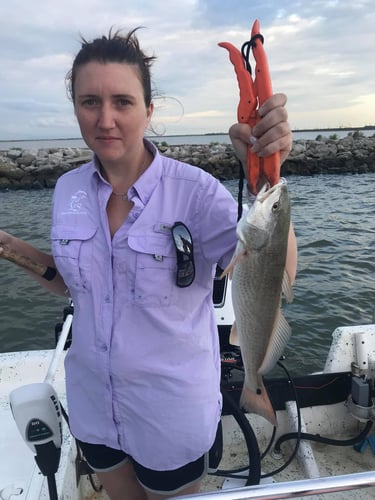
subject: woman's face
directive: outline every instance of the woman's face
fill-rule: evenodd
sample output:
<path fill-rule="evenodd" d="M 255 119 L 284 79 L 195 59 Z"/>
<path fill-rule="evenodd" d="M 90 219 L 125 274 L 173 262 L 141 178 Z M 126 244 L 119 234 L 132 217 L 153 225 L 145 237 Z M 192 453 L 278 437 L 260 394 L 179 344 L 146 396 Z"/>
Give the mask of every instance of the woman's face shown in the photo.
<path fill-rule="evenodd" d="M 120 166 L 130 165 L 138 156 L 143 146 L 143 140 L 144 132 L 150 122 L 153 110 L 153 104 L 146 108 L 143 89 L 136 66 L 123 63 L 110 63 L 90 62 L 81 66 L 77 70 L 74 90 L 75 94 L 74 108 L 83 138 L 90 149 L 96 153 L 104 167 L 113 165 Z"/>

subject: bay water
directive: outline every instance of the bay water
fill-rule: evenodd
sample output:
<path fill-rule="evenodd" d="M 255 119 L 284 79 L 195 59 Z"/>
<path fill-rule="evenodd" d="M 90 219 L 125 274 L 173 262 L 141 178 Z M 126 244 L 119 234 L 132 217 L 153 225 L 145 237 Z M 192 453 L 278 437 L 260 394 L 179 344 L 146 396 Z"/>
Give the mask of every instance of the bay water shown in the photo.
<path fill-rule="evenodd" d="M 292 176 L 287 177 L 292 206 L 292 216 L 299 247 L 298 273 L 294 289 L 294 302 L 284 307 L 284 312 L 292 328 L 292 337 L 286 350 L 286 367 L 294 374 L 303 374 L 323 368 L 331 341 L 331 335 L 335 328 L 341 326 L 374 323 L 375 291 L 375 174 L 341 176 L 337 175 L 321 175 L 312 177 Z M 15 265 L 0 259 L 0 351 L 5 352 L 35 349 L 54 348 L 54 325 L 61 320 L 63 309 L 67 304 L 67 300 L 53 295 L 43 289 Z M 52 190 L 47 189 L 38 191 L 25 190 L 0 192 L 0 227 L 44 250 L 49 251 L 50 213 Z M 236 198 L 237 181 L 229 181 L 224 183 Z"/>
<path fill-rule="evenodd" d="M 82 138 L 67 138 L 63 139 L 20 140 L 9 141 L 0 140 L 0 151 L 6 151 L 13 148 L 28 149 L 65 148 L 69 147 L 80 148 L 85 148 L 87 147 Z M 207 145 L 213 143 L 229 144 L 230 140 L 229 135 L 225 133 L 221 134 L 216 133 L 214 134 L 181 135 L 162 135 L 158 136 L 154 135 L 147 137 L 151 140 L 160 144 L 164 142 L 171 146 L 180 145 L 187 145 L 202 144 Z M 294 131 L 293 136 L 294 140 L 302 139 L 305 140 L 315 140 L 319 134 L 324 137 L 334 136 L 338 138 L 346 137 L 349 133 L 355 132 L 355 129 L 332 129 L 323 131 L 314 130 Z M 367 137 L 375 135 L 375 128 L 365 128 L 360 130 L 360 133 Z"/>

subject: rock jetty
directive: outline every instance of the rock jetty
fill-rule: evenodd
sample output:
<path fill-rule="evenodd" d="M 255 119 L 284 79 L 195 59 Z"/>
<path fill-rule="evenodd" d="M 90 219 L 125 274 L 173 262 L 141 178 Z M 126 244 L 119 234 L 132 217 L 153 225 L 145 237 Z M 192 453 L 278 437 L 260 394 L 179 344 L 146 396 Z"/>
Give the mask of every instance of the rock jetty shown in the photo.
<path fill-rule="evenodd" d="M 293 147 L 288 159 L 284 162 L 281 172 L 283 176 L 294 175 L 340 174 L 352 174 L 371 173 L 375 172 L 375 134 L 371 137 L 365 137 L 360 133 L 354 133 L 341 139 L 319 137 L 315 140 L 297 140 L 293 142 Z M 57 179 L 64 173 L 90 160 L 92 155 L 89 149 L 70 148 L 26 150 L 16 148 L 5 151 L 0 151 L 0 190 L 17 189 L 38 189 L 54 187 Z M 164 143 L 156 143 L 161 152 L 166 155 L 197 166 L 209 172 L 220 180 L 234 179 L 238 177 L 239 167 L 231 145 L 226 144 L 212 143 L 208 145 L 191 145 L 171 146 Z"/>

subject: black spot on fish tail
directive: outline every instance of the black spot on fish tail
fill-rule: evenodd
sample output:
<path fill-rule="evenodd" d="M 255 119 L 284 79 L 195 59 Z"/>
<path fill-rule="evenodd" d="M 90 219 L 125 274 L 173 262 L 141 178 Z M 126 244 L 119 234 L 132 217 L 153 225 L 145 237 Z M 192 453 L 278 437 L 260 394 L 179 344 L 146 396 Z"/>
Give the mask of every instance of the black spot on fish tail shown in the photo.
<path fill-rule="evenodd" d="M 268 396 L 267 391 L 262 383 L 255 391 L 253 391 L 244 386 L 242 392 L 240 400 L 240 407 L 244 409 L 247 413 L 255 413 L 267 419 L 272 425 L 277 426 L 277 420 L 276 415 Z"/>

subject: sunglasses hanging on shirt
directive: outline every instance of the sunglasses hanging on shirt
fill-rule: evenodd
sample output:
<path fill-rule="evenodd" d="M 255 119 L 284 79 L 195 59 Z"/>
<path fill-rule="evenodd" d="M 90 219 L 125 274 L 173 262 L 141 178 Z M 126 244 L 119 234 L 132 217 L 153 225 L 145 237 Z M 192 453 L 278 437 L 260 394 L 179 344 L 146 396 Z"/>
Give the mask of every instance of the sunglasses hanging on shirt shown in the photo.
<path fill-rule="evenodd" d="M 193 241 L 189 230 L 183 222 L 176 222 L 171 229 L 174 243 L 176 250 L 177 264 L 176 285 L 182 288 L 190 286 L 195 278 L 195 269 L 193 249 Z"/>

